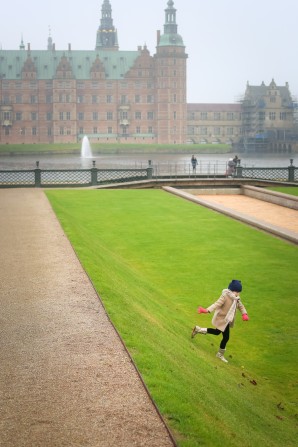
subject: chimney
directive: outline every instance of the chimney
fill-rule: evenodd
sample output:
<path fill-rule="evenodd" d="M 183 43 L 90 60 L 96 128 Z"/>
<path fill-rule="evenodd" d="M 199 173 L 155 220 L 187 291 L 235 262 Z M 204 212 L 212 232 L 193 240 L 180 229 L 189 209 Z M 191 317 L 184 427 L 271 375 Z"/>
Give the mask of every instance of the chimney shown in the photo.
<path fill-rule="evenodd" d="M 160 41 L 160 30 L 157 30 L 157 45 L 159 45 Z"/>
<path fill-rule="evenodd" d="M 68 43 L 68 51 L 71 51 L 71 43 Z"/>
<path fill-rule="evenodd" d="M 55 51 L 55 43 L 53 43 L 52 46 L 52 50 Z"/>
<path fill-rule="evenodd" d="M 30 43 L 26 44 L 28 45 L 28 48 L 27 48 L 29 52 L 31 50 Z"/>

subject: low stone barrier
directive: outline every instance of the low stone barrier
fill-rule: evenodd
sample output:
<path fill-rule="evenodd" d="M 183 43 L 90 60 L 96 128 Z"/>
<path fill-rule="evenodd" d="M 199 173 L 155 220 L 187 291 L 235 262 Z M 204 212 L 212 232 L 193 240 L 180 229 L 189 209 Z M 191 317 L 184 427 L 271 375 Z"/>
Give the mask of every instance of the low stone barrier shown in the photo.
<path fill-rule="evenodd" d="M 294 196 L 257 187 L 244 185 L 241 185 L 241 190 L 242 194 L 250 197 L 268 202 L 293 209 L 298 210 L 298 196 Z"/>

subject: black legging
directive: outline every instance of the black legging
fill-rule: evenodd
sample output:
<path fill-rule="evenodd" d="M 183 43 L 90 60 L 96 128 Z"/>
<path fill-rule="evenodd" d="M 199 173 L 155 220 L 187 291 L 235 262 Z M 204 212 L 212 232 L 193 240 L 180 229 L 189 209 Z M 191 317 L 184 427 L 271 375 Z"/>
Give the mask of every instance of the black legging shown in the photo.
<path fill-rule="evenodd" d="M 229 328 L 229 324 L 228 324 L 224 331 L 220 331 L 219 329 L 207 328 L 207 333 L 209 334 L 218 335 L 222 333 L 223 338 L 220 344 L 220 348 L 223 349 L 225 349 L 226 345 L 229 340 L 229 332 L 230 334 Z"/>

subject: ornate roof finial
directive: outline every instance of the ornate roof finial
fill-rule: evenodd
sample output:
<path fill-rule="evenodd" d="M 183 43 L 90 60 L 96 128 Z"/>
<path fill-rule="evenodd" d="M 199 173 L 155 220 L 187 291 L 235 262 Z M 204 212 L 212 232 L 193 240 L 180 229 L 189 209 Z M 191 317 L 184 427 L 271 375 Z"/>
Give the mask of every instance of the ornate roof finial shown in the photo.
<path fill-rule="evenodd" d="M 52 50 L 53 48 L 53 43 L 51 35 L 51 28 L 49 24 L 49 34 L 47 48 L 48 50 Z"/>
<path fill-rule="evenodd" d="M 20 50 L 25 50 L 25 46 L 23 40 L 23 35 L 22 33 L 21 39 L 21 43 L 19 47 Z"/>

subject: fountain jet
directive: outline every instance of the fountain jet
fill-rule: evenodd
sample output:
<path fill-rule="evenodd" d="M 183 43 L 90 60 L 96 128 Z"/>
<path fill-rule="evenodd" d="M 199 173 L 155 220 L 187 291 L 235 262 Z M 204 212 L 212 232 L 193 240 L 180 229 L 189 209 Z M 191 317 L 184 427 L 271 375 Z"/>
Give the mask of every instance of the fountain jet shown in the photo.
<path fill-rule="evenodd" d="M 93 156 L 91 146 L 88 137 L 85 135 L 83 138 L 81 148 L 81 157 L 84 158 L 92 158 Z"/>

